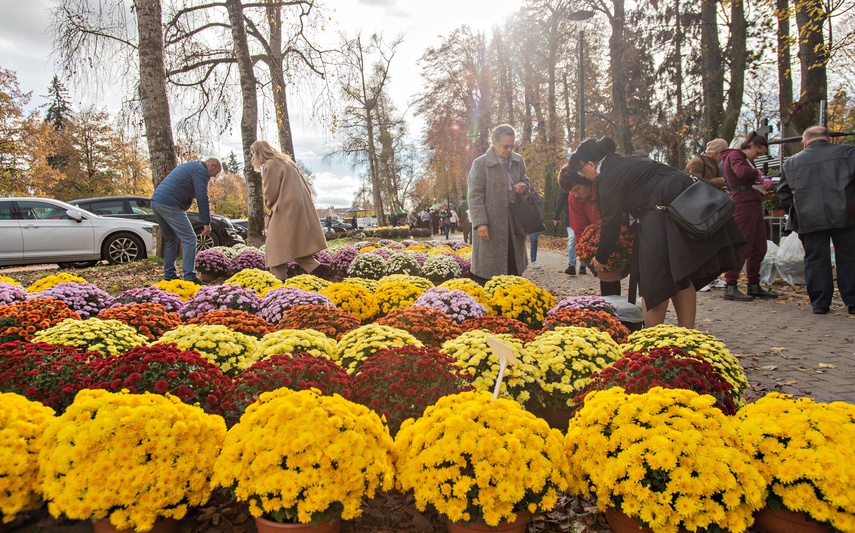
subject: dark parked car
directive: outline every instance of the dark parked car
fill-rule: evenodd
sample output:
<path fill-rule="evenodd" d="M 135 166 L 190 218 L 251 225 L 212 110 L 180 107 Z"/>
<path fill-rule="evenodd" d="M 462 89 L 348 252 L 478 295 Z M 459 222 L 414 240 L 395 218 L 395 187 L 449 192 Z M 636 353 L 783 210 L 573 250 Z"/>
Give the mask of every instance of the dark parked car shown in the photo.
<path fill-rule="evenodd" d="M 73 200 L 67 203 L 74 205 L 98 215 L 107 217 L 135 219 L 156 222 L 150 203 L 150 199 L 142 196 L 112 196 L 95 198 Z M 198 212 L 187 212 L 188 217 L 197 235 L 197 250 L 203 250 L 217 246 L 232 246 L 238 244 L 245 244 L 245 239 L 240 235 L 228 218 L 219 215 L 211 214 L 211 233 L 203 238 L 200 234 L 204 228 Z"/>
<path fill-rule="evenodd" d="M 248 219 L 230 219 L 230 221 L 239 235 L 240 235 L 245 241 L 248 235 Z"/>

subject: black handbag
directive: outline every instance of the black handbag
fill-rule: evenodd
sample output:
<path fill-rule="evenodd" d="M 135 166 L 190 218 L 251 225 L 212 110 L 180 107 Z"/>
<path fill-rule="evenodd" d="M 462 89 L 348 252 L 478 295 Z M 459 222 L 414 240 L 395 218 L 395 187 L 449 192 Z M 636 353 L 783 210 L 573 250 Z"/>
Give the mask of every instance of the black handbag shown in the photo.
<path fill-rule="evenodd" d="M 655 206 L 659 210 L 665 210 L 676 224 L 693 240 L 702 240 L 708 237 L 722 227 L 728 220 L 732 219 L 735 208 L 735 202 L 728 194 L 715 188 L 705 180 L 692 175 L 687 174 L 695 181 L 681 193 L 667 206 Z"/>
<path fill-rule="evenodd" d="M 534 233 L 540 233 L 546 231 L 542 216 L 540 205 L 537 203 L 530 192 L 523 197 L 511 204 L 511 213 L 517 235 L 528 235 Z"/>

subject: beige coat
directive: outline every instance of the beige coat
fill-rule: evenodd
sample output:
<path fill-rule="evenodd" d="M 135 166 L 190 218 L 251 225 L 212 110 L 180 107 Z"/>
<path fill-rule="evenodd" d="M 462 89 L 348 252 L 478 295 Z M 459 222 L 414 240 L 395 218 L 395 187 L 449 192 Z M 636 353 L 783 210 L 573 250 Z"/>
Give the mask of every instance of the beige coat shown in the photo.
<path fill-rule="evenodd" d="M 315 208 L 309 186 L 293 161 L 288 160 L 270 159 L 264 163 L 262 171 L 264 203 L 268 211 L 266 242 L 266 263 L 268 268 L 290 262 L 299 257 L 309 256 L 327 248 L 326 239 Z"/>

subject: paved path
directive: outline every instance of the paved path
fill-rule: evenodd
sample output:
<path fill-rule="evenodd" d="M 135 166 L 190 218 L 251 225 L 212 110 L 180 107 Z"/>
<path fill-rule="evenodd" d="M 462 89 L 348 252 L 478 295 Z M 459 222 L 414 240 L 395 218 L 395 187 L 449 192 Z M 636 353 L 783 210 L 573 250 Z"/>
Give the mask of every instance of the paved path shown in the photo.
<path fill-rule="evenodd" d="M 808 396 L 820 401 L 844 401 L 855 404 L 855 315 L 849 315 L 842 303 L 836 301 L 828 315 L 813 315 L 806 296 L 787 291 L 788 286 L 775 286 L 776 290 L 785 292 L 776 300 L 756 300 L 748 303 L 723 300 L 723 288 L 698 293 L 697 329 L 713 334 L 725 343 L 733 354 L 739 358 L 748 376 L 751 386 L 747 397 L 754 399 L 770 391 L 779 391 L 799 397 Z M 566 253 L 540 249 L 538 256 L 539 270 L 530 268 L 523 274 L 561 299 L 573 295 L 599 294 L 599 281 L 591 275 L 571 277 L 563 273 L 566 266 Z M 673 307 L 669 307 L 666 323 L 677 323 Z M 624 280 L 624 296 L 626 292 L 626 280 Z"/>

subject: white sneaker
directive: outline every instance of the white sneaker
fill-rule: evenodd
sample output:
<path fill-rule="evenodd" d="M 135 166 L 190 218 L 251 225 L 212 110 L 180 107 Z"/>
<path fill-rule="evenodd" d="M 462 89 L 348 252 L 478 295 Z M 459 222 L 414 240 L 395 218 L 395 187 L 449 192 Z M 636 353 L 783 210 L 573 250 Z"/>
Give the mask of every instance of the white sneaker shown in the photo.
<path fill-rule="evenodd" d="M 534 262 L 532 262 L 528 265 L 533 269 L 540 269 L 541 267 L 538 263 Z"/>
<path fill-rule="evenodd" d="M 719 278 L 713 280 L 708 286 L 712 288 L 725 288 L 727 285 L 726 281 Z"/>
<path fill-rule="evenodd" d="M 709 292 L 711 288 L 712 283 L 710 283 L 703 287 L 698 290 L 698 292 Z"/>

